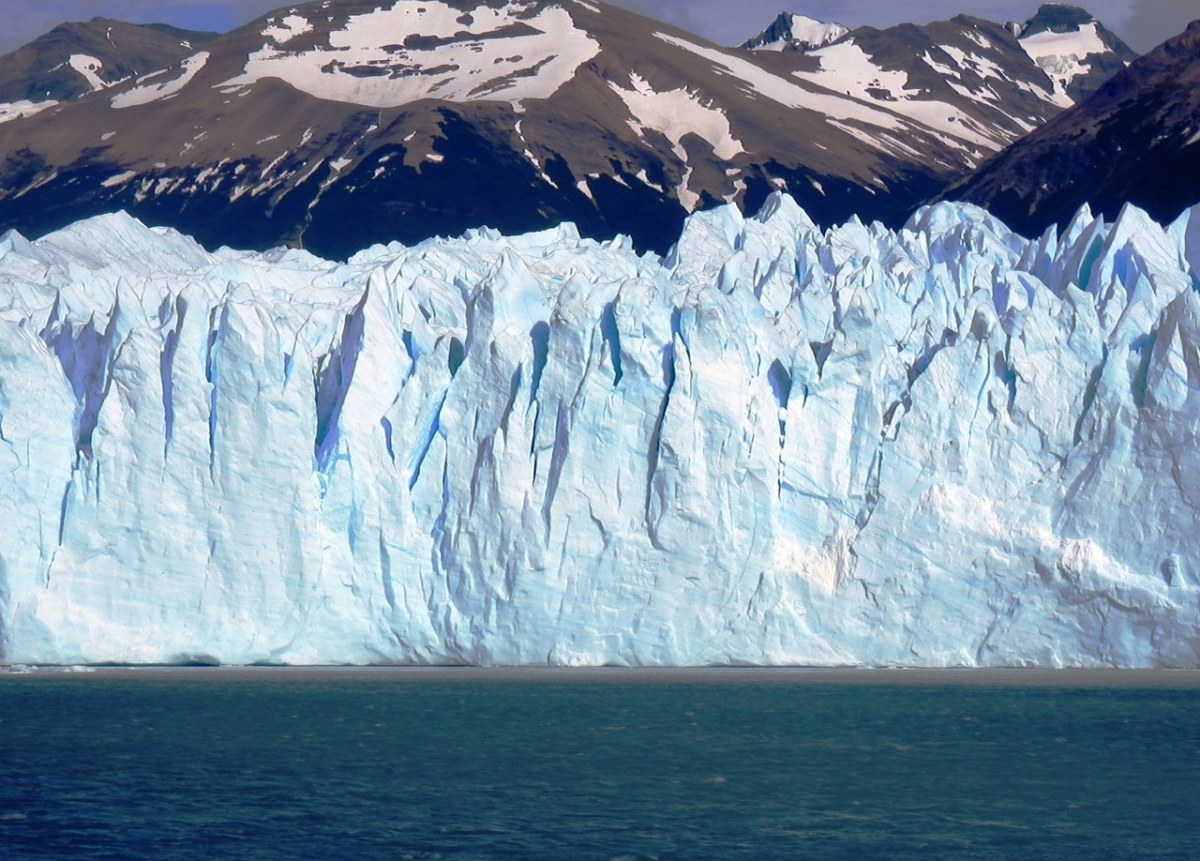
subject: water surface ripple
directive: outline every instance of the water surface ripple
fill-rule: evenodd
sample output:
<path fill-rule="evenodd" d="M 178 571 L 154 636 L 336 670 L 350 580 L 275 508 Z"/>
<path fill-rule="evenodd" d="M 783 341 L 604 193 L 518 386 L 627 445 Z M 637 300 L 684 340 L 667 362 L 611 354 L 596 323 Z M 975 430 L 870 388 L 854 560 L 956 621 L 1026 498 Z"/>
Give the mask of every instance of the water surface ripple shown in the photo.
<path fill-rule="evenodd" d="M 390 672 L 196 671 L 0 676 L 0 857 L 127 859 L 855 859 L 1200 859 L 1200 690 L 1191 676 L 1182 684 L 1035 684 L 944 681 L 941 677 L 850 683 L 807 674 L 627 676 Z"/>

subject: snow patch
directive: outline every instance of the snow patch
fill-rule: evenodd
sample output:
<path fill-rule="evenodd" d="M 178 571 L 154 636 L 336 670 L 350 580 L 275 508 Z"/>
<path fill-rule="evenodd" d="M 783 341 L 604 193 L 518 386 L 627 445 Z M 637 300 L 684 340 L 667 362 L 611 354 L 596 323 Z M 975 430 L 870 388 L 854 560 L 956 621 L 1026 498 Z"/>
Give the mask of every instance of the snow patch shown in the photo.
<path fill-rule="evenodd" d="M 151 103 L 172 97 L 184 88 L 205 65 L 210 55 L 206 52 L 200 52 L 180 62 L 180 75 L 172 79 L 155 84 L 149 84 L 135 87 L 113 97 L 111 106 L 117 110 Z"/>
<path fill-rule="evenodd" d="M 852 39 L 836 45 L 828 46 L 809 53 L 820 61 L 820 68 L 814 72 L 796 71 L 794 75 L 836 92 L 846 92 L 860 98 L 888 98 L 902 101 L 914 92 L 905 89 L 908 79 L 907 72 L 886 70 L 875 64 L 869 55 Z"/>
<path fill-rule="evenodd" d="M 690 189 L 690 179 L 695 168 L 688 162 L 688 154 L 681 139 L 689 134 L 696 134 L 709 144 L 718 158 L 728 160 L 745 150 L 732 135 L 727 117 L 723 111 L 705 104 L 696 93 L 683 89 L 657 92 L 635 72 L 631 77 L 632 90 L 626 90 L 611 81 L 610 86 L 622 99 L 635 119 L 630 125 L 640 137 L 644 137 L 646 127 L 658 131 L 671 143 L 673 151 L 683 166 L 680 184 L 676 189 L 676 197 L 688 212 L 693 211 L 700 203 L 700 196 Z"/>
<path fill-rule="evenodd" d="M 1057 100 L 1066 107 L 1074 103 L 1065 90 L 1075 78 L 1090 72 L 1091 66 L 1083 62 L 1088 56 L 1106 54 L 1109 50 L 1099 35 L 1097 23 L 1091 22 L 1076 30 L 1063 33 L 1044 31 L 1019 40 L 1020 45 L 1035 63 L 1044 71 L 1054 84 Z"/>
<path fill-rule="evenodd" d="M 732 136 L 728 119 L 723 111 L 705 103 L 697 93 L 683 88 L 666 91 L 656 91 L 638 73 L 631 73 L 631 89 L 626 89 L 611 81 L 610 86 L 621 98 L 636 121 L 635 129 L 641 137 L 647 128 L 657 131 L 669 140 L 677 157 L 682 161 L 687 161 L 687 154 L 681 139 L 689 134 L 697 135 L 709 144 L 718 158 L 728 160 L 745 151 L 742 144 Z"/>
<path fill-rule="evenodd" d="M 698 44 L 685 39 L 656 31 L 655 36 L 661 40 L 692 52 L 742 82 L 744 91 L 763 96 L 788 107 L 809 110 L 823 115 L 828 122 L 854 120 L 881 128 L 903 130 L 907 126 L 897 115 L 872 108 L 854 99 L 808 89 L 774 74 L 735 54 Z"/>
<path fill-rule="evenodd" d="M 971 70 L 982 79 L 986 80 L 990 78 L 1002 81 L 1007 81 L 1008 77 L 1000 66 L 985 56 L 974 54 L 970 54 L 952 45 L 939 45 L 940 49 L 953 59 L 959 68 Z"/>
<path fill-rule="evenodd" d="M 438 0 L 401 0 L 392 6 L 349 17 L 343 28 L 330 34 L 328 46 L 297 52 L 283 50 L 272 40 L 250 55 L 242 74 L 225 82 L 221 86 L 250 84 L 267 77 L 279 78 L 314 97 L 380 108 L 395 107 L 427 97 L 460 102 L 500 100 L 518 104 L 525 99 L 548 99 L 574 76 L 579 66 L 599 53 L 600 45 L 574 23 L 567 10 L 554 4 L 535 12 L 532 0 L 516 0 L 499 9 L 483 4 L 467 13 Z M 381 45 L 380 33 L 395 33 L 398 44 Z M 401 34 L 421 34 L 406 39 Z"/>
<path fill-rule="evenodd" d="M 110 85 L 99 76 L 99 72 L 103 70 L 103 63 L 98 59 L 89 55 L 81 54 L 72 54 L 67 62 L 69 66 L 84 77 L 92 93 L 106 88 Z"/>
<path fill-rule="evenodd" d="M 997 50 L 997 46 L 980 33 L 973 29 L 966 29 L 964 34 L 968 39 L 984 50 L 992 51 Z"/>
<path fill-rule="evenodd" d="M 40 102 L 34 102 L 27 100 L 23 100 L 15 102 L 0 104 L 0 123 L 31 116 L 59 104 L 59 102 L 52 100 Z"/>
<path fill-rule="evenodd" d="M 852 39 L 810 53 L 819 60 L 822 66 L 815 72 L 796 71 L 795 76 L 837 92 L 845 92 L 855 98 L 867 102 L 876 101 L 901 103 L 896 109 L 911 118 L 950 137 L 983 151 L 996 151 L 1009 142 L 986 129 L 954 105 L 921 97 L 924 91 L 907 89 L 908 77 L 906 72 L 883 69 Z M 952 54 L 960 64 L 966 59 L 962 51 Z M 960 149 L 966 149 L 961 143 L 947 142 Z M 991 71 L 986 64 L 980 64 L 982 71 Z"/>
<path fill-rule="evenodd" d="M 314 29 L 312 24 L 308 19 L 296 14 L 290 14 L 269 23 L 267 27 L 262 31 L 262 35 L 271 42 L 281 45 L 300 35 L 310 32 Z"/>
<path fill-rule="evenodd" d="M 639 170 L 635 176 L 641 182 L 648 187 L 652 188 L 664 194 L 666 193 L 666 189 L 661 185 L 651 180 L 650 179 L 647 172 L 644 168 Z"/>
<path fill-rule="evenodd" d="M 115 187 L 126 183 L 138 176 L 137 171 L 126 171 L 108 178 L 101 183 L 102 187 L 109 188 Z"/>

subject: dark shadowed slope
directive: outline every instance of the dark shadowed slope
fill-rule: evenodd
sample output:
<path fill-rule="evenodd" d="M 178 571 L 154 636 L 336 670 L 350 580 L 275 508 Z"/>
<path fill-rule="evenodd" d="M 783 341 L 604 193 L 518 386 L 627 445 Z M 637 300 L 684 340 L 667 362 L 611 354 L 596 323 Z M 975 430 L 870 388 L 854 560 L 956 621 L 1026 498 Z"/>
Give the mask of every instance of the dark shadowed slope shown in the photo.
<path fill-rule="evenodd" d="M 951 188 L 943 197 L 982 205 L 1026 235 L 1037 233 L 1052 224 L 1064 225 L 1084 202 L 1111 219 L 1127 201 L 1136 204 L 1161 221 L 1169 221 L 1200 199 L 1200 24 L 1197 20 L 1185 32 L 1163 44 L 1115 76 L 1090 99 L 1064 113 L 1006 150 L 968 179 Z"/>

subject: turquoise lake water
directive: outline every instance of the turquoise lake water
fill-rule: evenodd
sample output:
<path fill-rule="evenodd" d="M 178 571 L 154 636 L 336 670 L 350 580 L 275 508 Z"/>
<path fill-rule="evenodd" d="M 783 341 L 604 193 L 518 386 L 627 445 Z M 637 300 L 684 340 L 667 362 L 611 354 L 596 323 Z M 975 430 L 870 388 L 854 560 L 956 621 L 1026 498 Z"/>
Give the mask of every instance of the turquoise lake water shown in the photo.
<path fill-rule="evenodd" d="M 967 674 L 838 674 L 737 671 L 671 674 L 371 671 L 184 671 L 0 676 L 0 858 L 207 859 L 1158 859 L 1200 859 L 1200 685 L 1191 674 L 1146 682 L 1046 676 Z"/>

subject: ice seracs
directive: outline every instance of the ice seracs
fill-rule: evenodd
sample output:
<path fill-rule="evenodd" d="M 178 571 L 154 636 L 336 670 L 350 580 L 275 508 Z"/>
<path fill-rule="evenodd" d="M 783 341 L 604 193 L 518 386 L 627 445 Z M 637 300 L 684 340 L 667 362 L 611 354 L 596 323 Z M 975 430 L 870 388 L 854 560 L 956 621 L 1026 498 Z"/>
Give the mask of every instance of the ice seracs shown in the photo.
<path fill-rule="evenodd" d="M 9 232 L 0 243 L 0 656 L 8 663 L 164 662 L 618 664 L 783 664 L 1200 666 L 1200 567 L 1193 535 L 1200 505 L 1192 478 L 1200 468 L 1200 301 L 1185 221 L 1165 230 L 1131 207 L 1111 225 L 1083 210 L 1066 230 L 1027 241 L 969 205 L 925 208 L 900 232 L 855 221 L 823 232 L 787 197 L 775 194 L 753 219 L 728 206 L 693 215 L 669 256 L 635 255 L 626 242 L 585 242 L 571 226 L 510 238 L 483 229 L 452 240 L 373 247 L 338 265 L 299 251 L 209 253 L 186 237 L 117 215 L 80 222 L 34 243 Z"/>

